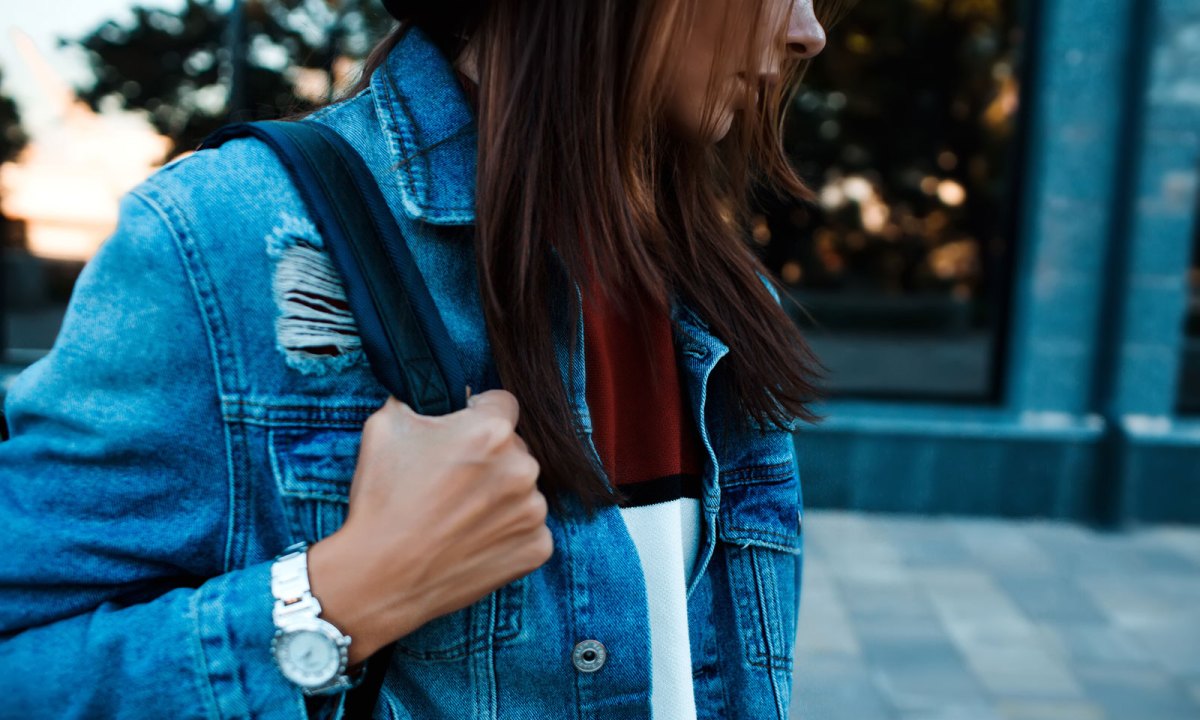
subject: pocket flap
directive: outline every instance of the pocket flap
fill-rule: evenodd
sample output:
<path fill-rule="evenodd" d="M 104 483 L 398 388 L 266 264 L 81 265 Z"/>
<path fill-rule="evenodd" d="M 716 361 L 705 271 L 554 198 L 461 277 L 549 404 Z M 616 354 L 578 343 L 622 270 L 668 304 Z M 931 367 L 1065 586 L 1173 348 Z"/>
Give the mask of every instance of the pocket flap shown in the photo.
<path fill-rule="evenodd" d="M 799 553 L 801 549 L 801 507 L 798 482 L 793 463 L 789 460 L 781 463 L 743 468 L 721 474 L 721 491 L 717 533 L 719 539 L 740 545 L 758 545 L 790 553 Z"/>
<path fill-rule="evenodd" d="M 328 428 L 275 428 L 270 431 L 270 461 L 282 495 L 286 496 L 347 502 L 361 442 L 361 433 L 355 430 Z"/>

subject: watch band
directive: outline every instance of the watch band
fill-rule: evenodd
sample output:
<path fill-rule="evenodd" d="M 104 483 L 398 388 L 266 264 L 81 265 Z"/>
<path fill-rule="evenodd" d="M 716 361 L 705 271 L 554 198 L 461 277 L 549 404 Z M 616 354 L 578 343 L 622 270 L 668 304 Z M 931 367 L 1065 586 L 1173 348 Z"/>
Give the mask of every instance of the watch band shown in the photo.
<path fill-rule="evenodd" d="M 271 591 L 276 600 L 273 612 L 276 625 L 280 625 L 280 619 L 297 613 L 310 613 L 314 616 L 319 615 L 322 609 L 316 597 L 312 595 L 308 577 L 307 550 L 307 543 L 298 543 L 286 549 L 271 566 Z"/>
<path fill-rule="evenodd" d="M 363 667 L 352 676 L 345 674 L 347 660 L 346 649 L 351 639 L 326 620 L 319 618 L 322 608 L 318 599 L 312 594 L 308 576 L 307 543 L 301 542 L 288 547 L 276 559 L 271 568 L 271 592 L 275 599 L 272 615 L 276 629 L 274 645 L 283 634 L 315 624 L 326 627 L 327 632 L 339 636 L 341 664 L 335 675 L 322 685 L 314 687 L 300 687 L 305 695 L 323 695 L 336 693 L 356 687 L 364 676 Z"/>

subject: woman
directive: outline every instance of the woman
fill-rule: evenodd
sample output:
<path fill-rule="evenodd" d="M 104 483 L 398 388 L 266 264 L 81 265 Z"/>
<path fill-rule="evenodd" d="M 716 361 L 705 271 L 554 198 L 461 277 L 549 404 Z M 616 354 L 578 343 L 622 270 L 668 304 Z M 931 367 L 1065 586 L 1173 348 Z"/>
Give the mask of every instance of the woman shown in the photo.
<path fill-rule="evenodd" d="M 790 431 L 810 414 L 812 359 L 741 236 L 749 181 L 800 198 L 808 193 L 784 161 L 778 136 L 783 98 L 825 37 L 809 0 L 464 0 L 391 4 L 402 24 L 373 52 L 359 87 L 306 119 L 336 129 L 362 154 L 391 207 L 475 388 L 484 387 L 493 361 L 504 388 L 475 393 L 469 408 L 441 417 L 420 417 L 372 378 L 323 242 L 275 156 L 255 140 L 241 139 L 173 161 L 123 198 L 119 226 L 82 274 L 53 352 L 18 376 L 6 400 L 11 439 L 0 446 L 0 526 L 6 529 L 6 562 L 0 565 L 0 661 L 5 717 L 340 717 L 347 692 L 372 662 L 388 662 L 375 717 L 785 718 L 789 702 L 801 556 L 800 489 Z M 391 660 L 368 659 L 393 641 Z"/>

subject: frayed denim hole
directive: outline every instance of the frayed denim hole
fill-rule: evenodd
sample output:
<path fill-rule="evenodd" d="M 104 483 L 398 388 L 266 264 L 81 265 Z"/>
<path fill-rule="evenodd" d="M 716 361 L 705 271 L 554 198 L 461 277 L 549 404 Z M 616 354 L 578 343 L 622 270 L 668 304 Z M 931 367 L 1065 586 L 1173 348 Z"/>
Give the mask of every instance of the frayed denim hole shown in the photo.
<path fill-rule="evenodd" d="M 275 320 L 276 346 L 284 356 L 288 365 L 304 374 L 320 375 L 342 370 L 365 359 L 359 334 L 339 276 L 329 257 L 323 250 L 324 244 L 313 224 L 306 218 L 285 214 L 281 222 L 267 238 L 267 249 L 275 264 L 272 286 L 273 295 L 279 314 Z"/>

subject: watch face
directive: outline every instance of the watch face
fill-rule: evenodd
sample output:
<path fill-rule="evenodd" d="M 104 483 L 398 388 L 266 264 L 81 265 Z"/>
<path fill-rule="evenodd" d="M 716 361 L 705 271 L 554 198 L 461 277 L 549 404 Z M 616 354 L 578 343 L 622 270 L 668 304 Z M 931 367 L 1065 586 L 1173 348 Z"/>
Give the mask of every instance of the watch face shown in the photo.
<path fill-rule="evenodd" d="M 312 630 L 301 630 L 284 634 L 278 641 L 276 653 L 280 667 L 285 677 L 299 685 L 306 687 L 314 687 L 329 681 L 336 676 L 340 665 L 340 649 L 332 638 L 318 631 Z"/>

